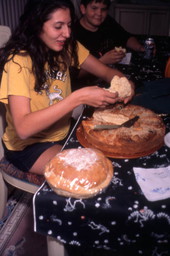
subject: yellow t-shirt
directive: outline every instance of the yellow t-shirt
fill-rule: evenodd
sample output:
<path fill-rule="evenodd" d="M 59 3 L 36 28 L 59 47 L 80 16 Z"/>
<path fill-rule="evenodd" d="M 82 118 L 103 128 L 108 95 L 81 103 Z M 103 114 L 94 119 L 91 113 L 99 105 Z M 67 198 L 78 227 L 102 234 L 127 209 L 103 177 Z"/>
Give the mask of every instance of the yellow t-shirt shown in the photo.
<path fill-rule="evenodd" d="M 69 130 L 70 124 L 70 115 L 67 116 L 55 123 L 47 129 L 25 140 L 20 139 L 17 135 L 14 127 L 8 104 L 8 95 L 12 95 L 23 96 L 30 98 L 30 104 L 32 112 L 40 110 L 46 108 L 50 105 L 54 104 L 68 96 L 71 92 L 70 78 L 69 69 L 65 72 L 59 70 L 51 73 L 46 69 L 47 79 L 47 84 L 50 85 L 48 90 L 43 90 L 41 94 L 34 91 L 35 80 L 32 71 L 32 62 L 30 56 L 22 56 L 16 55 L 13 61 L 9 61 L 5 66 L 5 71 L 3 71 L 0 89 L 0 101 L 4 103 L 7 111 L 6 114 L 7 126 L 5 132 L 3 136 L 3 140 L 7 148 L 11 150 L 19 151 L 23 149 L 27 146 L 34 143 L 41 142 L 54 141 L 58 141 L 64 139 L 67 135 Z M 85 60 L 89 54 L 89 51 L 80 44 L 78 42 L 78 52 L 79 64 L 81 65 Z"/>

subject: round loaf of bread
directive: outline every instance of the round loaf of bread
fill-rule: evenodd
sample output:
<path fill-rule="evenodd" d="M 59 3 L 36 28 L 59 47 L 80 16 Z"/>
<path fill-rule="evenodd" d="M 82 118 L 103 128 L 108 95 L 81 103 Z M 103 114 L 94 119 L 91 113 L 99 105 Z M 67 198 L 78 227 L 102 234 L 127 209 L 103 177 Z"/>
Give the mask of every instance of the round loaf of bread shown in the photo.
<path fill-rule="evenodd" d="M 113 167 L 111 161 L 100 151 L 96 149 L 88 148 L 78 148 L 74 149 L 66 149 L 59 153 L 46 165 L 44 174 L 47 181 L 52 188 L 57 194 L 69 197 L 80 198 L 88 198 L 94 196 L 99 193 L 108 186 L 113 176 Z"/>
<path fill-rule="evenodd" d="M 164 144 L 165 126 L 161 117 L 160 117 L 152 111 L 143 107 L 129 104 L 125 106 L 118 104 L 111 108 L 101 109 L 95 110 L 92 117 L 87 119 L 83 120 L 81 124 L 77 130 L 77 135 L 78 139 L 83 146 L 93 147 L 98 149 L 105 153 L 105 155 L 109 157 L 120 158 L 135 158 L 148 155 L 154 152 L 158 149 Z M 113 124 L 117 125 L 122 124 L 128 120 L 134 118 L 135 116 L 139 116 L 139 119 L 130 127 L 121 127 L 114 129 L 107 130 L 107 129 L 98 130 L 94 129 L 95 125 L 113 125 Z"/>
<path fill-rule="evenodd" d="M 125 98 L 130 96 L 132 94 L 132 90 L 131 85 L 127 78 L 125 77 L 118 77 L 116 74 L 112 79 L 110 85 L 111 86 L 107 89 L 111 92 L 118 92 L 118 96 L 121 98 Z"/>

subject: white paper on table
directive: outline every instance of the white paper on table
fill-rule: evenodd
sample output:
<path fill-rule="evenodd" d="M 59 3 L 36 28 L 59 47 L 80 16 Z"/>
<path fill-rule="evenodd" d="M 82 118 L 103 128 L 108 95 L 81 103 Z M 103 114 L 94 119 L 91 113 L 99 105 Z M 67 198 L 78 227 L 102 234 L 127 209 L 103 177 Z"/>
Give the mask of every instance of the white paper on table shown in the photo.
<path fill-rule="evenodd" d="M 132 54 L 130 53 L 126 53 L 125 57 L 118 63 L 120 64 L 124 64 L 129 65 L 130 63 Z"/>
<path fill-rule="evenodd" d="M 168 167 L 154 168 L 142 168 L 134 167 L 133 169 L 137 183 L 138 183 L 143 193 L 147 199 L 147 200 L 152 201 L 162 200 L 165 199 L 170 198 L 170 166 L 166 166 Z"/>

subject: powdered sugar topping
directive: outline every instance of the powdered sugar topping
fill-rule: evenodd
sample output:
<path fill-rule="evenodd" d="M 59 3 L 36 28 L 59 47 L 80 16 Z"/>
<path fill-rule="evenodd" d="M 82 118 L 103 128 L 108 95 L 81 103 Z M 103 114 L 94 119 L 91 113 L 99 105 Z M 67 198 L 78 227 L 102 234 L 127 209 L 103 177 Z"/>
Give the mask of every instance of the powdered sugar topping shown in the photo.
<path fill-rule="evenodd" d="M 64 156 L 63 156 L 62 152 L 58 154 L 59 159 L 60 159 L 64 161 L 66 165 L 69 165 L 73 167 L 77 170 L 80 171 L 84 169 L 88 169 L 95 163 L 98 158 L 96 152 L 91 149 L 87 148 L 82 148 L 78 149 L 74 149 L 68 150 Z"/>

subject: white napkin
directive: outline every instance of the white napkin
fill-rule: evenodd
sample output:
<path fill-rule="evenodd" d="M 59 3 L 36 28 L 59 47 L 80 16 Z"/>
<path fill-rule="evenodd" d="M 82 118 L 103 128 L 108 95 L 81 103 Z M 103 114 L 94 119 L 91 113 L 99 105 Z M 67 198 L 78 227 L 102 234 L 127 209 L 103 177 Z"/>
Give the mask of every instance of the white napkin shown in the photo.
<path fill-rule="evenodd" d="M 147 200 L 152 201 L 162 200 L 165 199 L 170 198 L 170 166 L 166 166 L 168 167 L 154 168 L 147 168 L 149 169 L 144 168 L 140 168 L 134 167 L 133 169 L 137 183 L 138 183 L 143 193 L 147 199 Z"/>
<path fill-rule="evenodd" d="M 132 54 L 130 53 L 126 53 L 125 57 L 118 63 L 121 64 L 129 65 L 131 60 Z"/>

